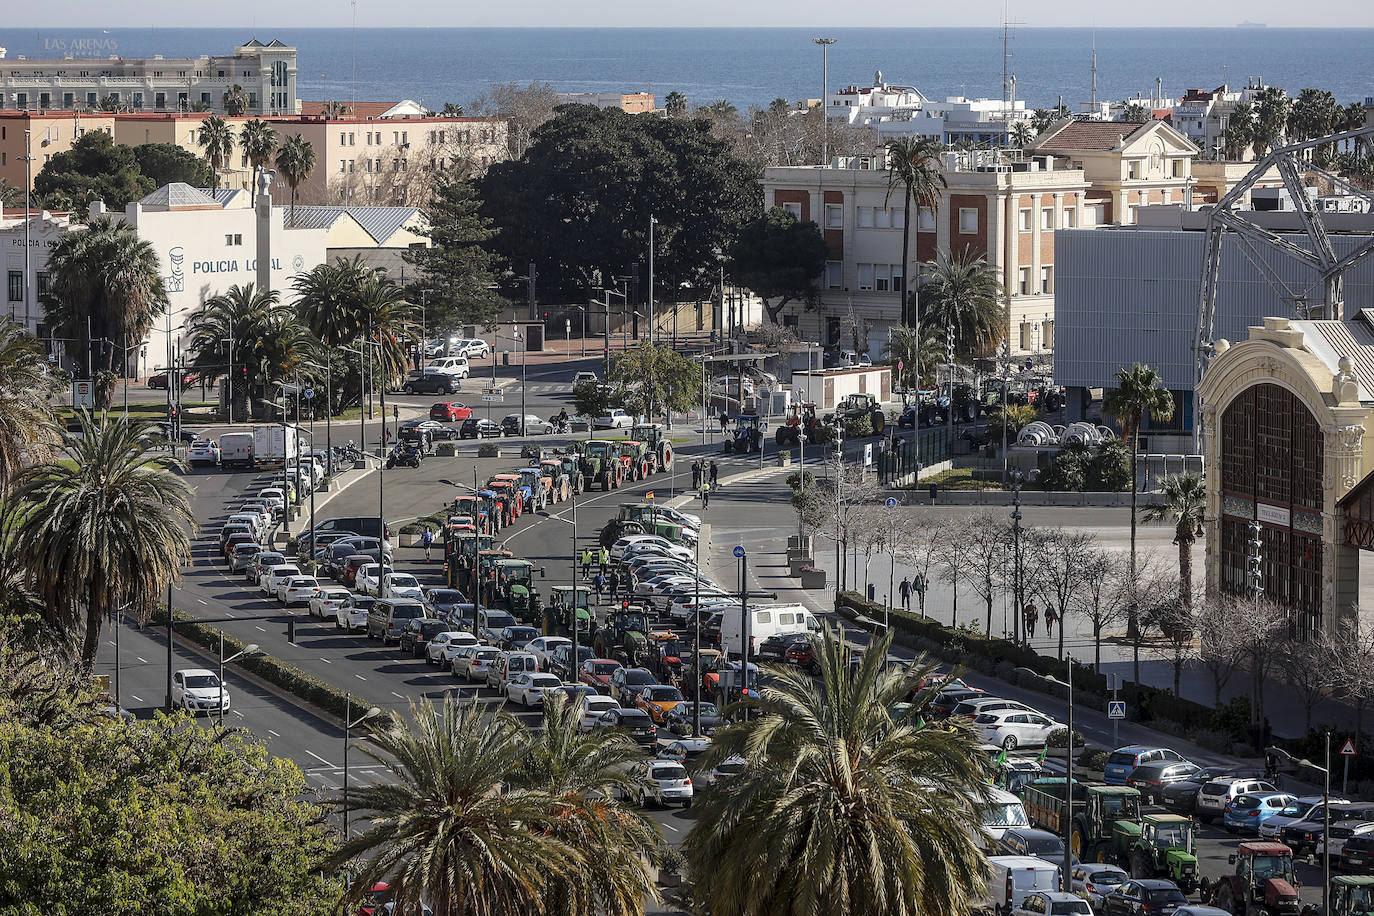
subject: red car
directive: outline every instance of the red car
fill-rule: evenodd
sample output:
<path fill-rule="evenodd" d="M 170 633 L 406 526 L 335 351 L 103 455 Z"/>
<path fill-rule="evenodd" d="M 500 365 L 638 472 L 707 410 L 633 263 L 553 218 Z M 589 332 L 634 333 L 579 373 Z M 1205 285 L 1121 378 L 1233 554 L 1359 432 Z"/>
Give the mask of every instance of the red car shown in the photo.
<path fill-rule="evenodd" d="M 433 420 L 448 422 L 467 419 L 472 416 L 472 409 L 459 402 L 438 402 L 432 405 L 429 416 Z"/>
<path fill-rule="evenodd" d="M 147 381 L 147 387 L 151 389 L 155 388 L 166 389 L 168 386 L 168 381 L 169 377 L 167 372 L 162 372 L 149 377 Z M 182 389 L 193 387 L 197 382 L 197 377 L 193 374 L 187 373 L 183 376 Z"/>
<path fill-rule="evenodd" d="M 608 694 L 610 680 L 615 671 L 622 667 L 621 663 L 611 659 L 592 658 L 585 661 L 581 667 L 579 678 L 580 683 L 593 687 L 600 693 Z"/>

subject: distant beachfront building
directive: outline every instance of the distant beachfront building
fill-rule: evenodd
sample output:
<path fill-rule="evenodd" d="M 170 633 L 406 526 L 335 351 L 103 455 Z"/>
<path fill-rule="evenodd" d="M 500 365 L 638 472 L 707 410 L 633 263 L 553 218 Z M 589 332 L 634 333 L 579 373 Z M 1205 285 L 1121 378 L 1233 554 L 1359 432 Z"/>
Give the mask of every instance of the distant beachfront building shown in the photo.
<path fill-rule="evenodd" d="M 945 145 L 968 143 L 987 146 L 1008 146 L 1008 133 L 1012 124 L 1028 121 L 1033 117 L 1023 101 L 1004 102 L 999 99 L 968 99 L 960 96 L 949 97 L 942 101 L 928 99 L 914 86 L 886 84 L 880 71 L 875 73 L 873 85 L 865 87 L 851 85 L 827 95 L 825 109 L 828 118 L 856 127 L 866 127 L 875 130 L 884 141 L 900 137 L 921 136 L 930 137 Z"/>
<path fill-rule="evenodd" d="M 602 109 L 612 109 L 617 108 L 632 114 L 643 113 L 651 113 L 655 111 L 655 95 L 649 92 L 622 93 L 569 92 L 571 93 L 558 93 L 559 104 L 576 104 L 589 105 Z"/>
<path fill-rule="evenodd" d="M 264 116 L 297 114 L 297 49 L 275 40 L 265 44 L 255 39 L 234 49 L 231 55 L 168 59 L 161 56 L 131 60 L 114 56 L 77 56 L 111 50 L 102 46 L 83 46 L 59 59 L 0 58 L 0 108 L 30 112 L 96 110 L 108 105 L 136 112 L 183 112 L 199 109 L 225 114 L 224 93 L 236 85 L 244 91 L 246 114 Z"/>

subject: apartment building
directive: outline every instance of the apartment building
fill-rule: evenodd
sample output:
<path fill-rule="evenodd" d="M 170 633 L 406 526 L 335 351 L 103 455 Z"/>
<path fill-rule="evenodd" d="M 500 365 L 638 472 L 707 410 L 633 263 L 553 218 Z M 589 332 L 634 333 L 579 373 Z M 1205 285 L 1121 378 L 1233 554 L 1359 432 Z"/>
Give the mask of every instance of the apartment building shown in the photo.
<path fill-rule="evenodd" d="M 572 92 L 574 93 L 558 93 L 559 104 L 575 104 L 590 105 L 602 109 L 618 108 L 631 114 L 652 113 L 656 110 L 655 96 L 652 92 L 619 93 Z"/>
<path fill-rule="evenodd" d="M 865 87 L 850 85 L 826 96 L 826 118 L 855 127 L 866 127 L 875 130 L 884 141 L 900 137 L 926 136 L 946 145 L 965 143 L 998 146 L 1008 145 L 1010 125 L 1031 120 L 1032 114 L 1022 101 L 1003 102 L 999 99 L 970 99 L 959 96 L 949 97 L 942 101 L 929 99 L 914 86 L 886 84 L 880 70 L 874 74 L 874 85 Z"/>
<path fill-rule="evenodd" d="M 0 179 L 11 186 L 22 190 L 26 185 L 26 165 L 30 176 L 36 176 L 45 164 L 56 154 L 70 149 L 71 145 L 88 131 L 99 130 L 113 135 L 115 118 L 113 114 L 99 112 L 61 111 L 36 112 L 0 111 Z M 25 156 L 32 158 L 26 163 Z"/>
<path fill-rule="evenodd" d="M 947 185 L 938 210 L 914 212 L 910 261 L 903 265 L 901 253 L 903 218 L 901 191 L 891 194 L 884 155 L 838 159 L 828 167 L 781 167 L 764 170 L 764 205 L 782 207 L 798 218 L 818 223 L 831 252 L 814 308 L 806 303 L 789 304 L 783 315 L 784 323 L 798 328 L 801 337 L 841 346 L 841 328 L 860 323 L 871 356 L 878 356 L 892 326 L 901 320 L 901 278 L 918 274 L 921 264 L 942 255 L 968 253 L 985 258 L 1006 290 L 1011 307 L 1011 352 L 1021 356 L 1054 349 L 1056 230 L 1090 228 L 1133 219 L 1136 206 L 1183 200 L 1197 148 L 1162 122 L 1137 124 L 1069 121 L 1053 126 L 1024 158 L 1006 160 L 999 151 L 947 152 L 941 166 Z"/>
<path fill-rule="evenodd" d="M 96 110 L 112 105 L 124 111 L 173 112 L 199 109 L 224 114 L 224 93 L 236 85 L 243 90 L 246 114 L 263 116 L 296 114 L 297 49 L 276 40 L 266 44 L 254 39 L 227 55 L 166 59 L 159 55 L 143 59 L 67 56 L 61 59 L 0 59 L 0 108 L 23 111 Z"/>

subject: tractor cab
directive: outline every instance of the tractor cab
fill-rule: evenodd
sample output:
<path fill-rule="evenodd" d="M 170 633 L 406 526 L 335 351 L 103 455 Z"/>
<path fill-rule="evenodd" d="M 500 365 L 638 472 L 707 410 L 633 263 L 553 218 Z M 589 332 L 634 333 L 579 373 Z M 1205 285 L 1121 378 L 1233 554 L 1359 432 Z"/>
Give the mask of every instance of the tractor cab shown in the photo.
<path fill-rule="evenodd" d="M 803 435 L 809 441 L 812 437 L 817 420 L 816 407 L 815 403 L 804 403 L 792 402 L 788 407 L 783 422 L 775 432 L 775 441 L 781 447 L 790 447 L 800 445 Z"/>
<path fill-rule="evenodd" d="M 585 586 L 552 586 L 550 597 L 549 615 L 558 634 L 570 634 L 572 615 L 575 607 L 578 633 L 586 636 L 591 631 L 592 615 L 590 604 L 590 589 Z"/>
<path fill-rule="evenodd" d="M 731 438 L 727 439 L 724 447 L 726 452 L 736 452 L 744 454 L 761 452 L 763 439 L 764 419 L 754 414 L 738 414 L 728 418 L 733 422 L 735 427 Z"/>
<path fill-rule="evenodd" d="M 617 659 L 630 666 L 638 666 L 644 664 L 648 657 L 647 619 L 643 610 L 626 605 L 611 614 L 604 629 L 596 636 L 596 651 L 600 657 Z"/>
<path fill-rule="evenodd" d="M 1235 866 L 1234 874 L 1221 876 L 1211 885 L 1205 879 L 1201 885 L 1202 901 L 1234 913 L 1263 913 L 1267 916 L 1296 916 L 1299 911 L 1299 899 L 1295 881 L 1292 849 L 1282 843 L 1256 841 L 1241 843 L 1227 861 Z"/>
<path fill-rule="evenodd" d="M 1181 849 L 1190 854 L 1194 848 L 1194 825 L 1190 818 L 1179 816 L 1163 816 L 1151 815 L 1144 818 L 1141 837 L 1145 843 L 1156 849 Z"/>
<path fill-rule="evenodd" d="M 1366 916 L 1374 912 L 1374 876 L 1332 875 L 1329 896 L 1332 916 Z"/>
<path fill-rule="evenodd" d="M 495 579 L 495 599 L 505 604 L 512 614 L 522 619 L 527 619 L 530 615 L 534 568 L 528 560 L 505 558 L 495 560 L 492 567 Z"/>

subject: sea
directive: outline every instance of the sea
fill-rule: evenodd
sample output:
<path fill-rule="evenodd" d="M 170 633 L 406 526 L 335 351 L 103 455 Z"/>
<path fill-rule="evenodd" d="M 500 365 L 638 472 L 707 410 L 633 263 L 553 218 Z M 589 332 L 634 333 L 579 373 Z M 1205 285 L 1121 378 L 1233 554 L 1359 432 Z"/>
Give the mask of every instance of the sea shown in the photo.
<path fill-rule="evenodd" d="M 67 51 L 77 56 L 178 57 L 226 53 L 251 39 L 278 40 L 298 48 L 298 96 L 308 100 L 392 101 L 409 98 L 437 110 L 447 101 L 466 105 L 497 83 L 544 81 L 565 92 L 654 92 L 659 100 L 675 89 L 697 105 L 725 99 L 742 109 L 780 99 L 818 98 L 822 83 L 822 54 L 813 37 L 836 38 L 828 53 L 828 88 L 871 85 L 878 70 L 888 84 L 915 86 L 931 99 L 953 96 L 1002 98 L 1004 63 L 1015 76 L 1015 96 L 1033 108 L 1065 103 L 1073 108 L 1090 97 L 1094 48 L 1096 52 L 1096 95 L 1099 100 L 1153 96 L 1157 77 L 1167 97 L 1178 97 L 1187 89 L 1245 85 L 1249 79 L 1283 87 L 1295 94 L 1306 86 L 1328 89 L 1343 103 L 1374 97 L 1374 29 L 1279 29 L 1247 26 L 1223 29 L 1175 28 L 1068 29 L 1016 27 L 1005 42 L 1003 30 L 986 28 L 702 29 L 581 28 L 281 29 L 10 29 L 0 27 L 0 42 L 10 57 L 51 58 Z"/>

